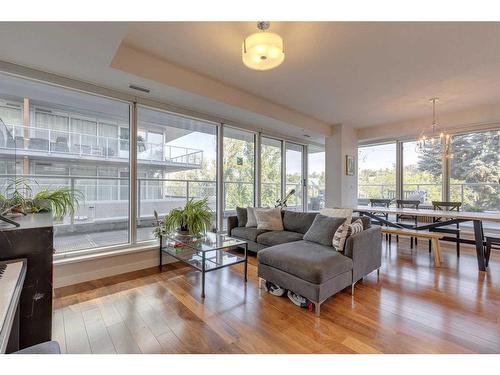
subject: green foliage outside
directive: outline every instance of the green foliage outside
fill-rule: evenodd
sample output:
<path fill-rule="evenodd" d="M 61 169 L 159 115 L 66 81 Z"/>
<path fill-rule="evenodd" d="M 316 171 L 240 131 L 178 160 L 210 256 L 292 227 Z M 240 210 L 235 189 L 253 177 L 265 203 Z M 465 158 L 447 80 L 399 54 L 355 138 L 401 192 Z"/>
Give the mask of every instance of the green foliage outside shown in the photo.
<path fill-rule="evenodd" d="M 254 143 L 232 138 L 224 138 L 224 154 L 223 158 L 224 178 L 225 209 L 233 209 L 237 206 L 245 207 L 254 205 Z M 261 156 L 261 173 L 262 177 L 261 194 L 261 206 L 274 206 L 276 200 L 280 198 L 281 191 L 281 152 L 279 148 L 267 145 L 262 145 Z M 202 168 L 170 173 L 167 178 L 174 179 L 195 181 L 208 181 L 206 182 L 190 182 L 189 195 L 196 198 L 214 197 L 216 189 L 216 170 L 215 159 L 204 158 Z M 325 179 L 324 172 L 320 173 L 310 174 L 310 197 L 314 198 L 322 194 Z M 299 173 L 287 174 L 287 191 L 295 188 L 300 195 L 301 177 Z M 185 184 L 169 182 L 169 186 L 175 194 L 181 196 L 185 194 Z M 300 203 L 296 196 L 289 199 L 289 206 Z"/>

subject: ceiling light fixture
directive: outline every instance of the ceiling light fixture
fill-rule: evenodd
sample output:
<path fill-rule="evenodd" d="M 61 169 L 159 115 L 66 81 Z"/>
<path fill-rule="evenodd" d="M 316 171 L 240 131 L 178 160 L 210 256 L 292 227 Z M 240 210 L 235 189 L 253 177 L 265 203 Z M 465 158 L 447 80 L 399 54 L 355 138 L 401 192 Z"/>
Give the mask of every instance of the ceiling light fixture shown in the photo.
<path fill-rule="evenodd" d="M 438 125 L 436 121 L 436 104 L 439 100 L 439 97 L 434 97 L 428 100 L 432 103 L 433 107 L 432 118 L 431 133 L 428 135 L 426 135 L 424 130 L 418 138 L 417 147 L 417 151 L 421 152 L 427 149 L 435 149 L 439 148 L 444 154 L 445 158 L 453 158 L 453 156 L 450 152 L 450 135 L 443 129 L 438 133 Z"/>
<path fill-rule="evenodd" d="M 284 50 L 283 39 L 278 34 L 266 31 L 270 26 L 270 22 L 257 22 L 257 28 L 262 31 L 250 35 L 243 41 L 242 48 L 242 58 L 243 62 L 248 68 L 256 70 L 269 70 L 278 66 L 283 62 L 285 57 Z"/>

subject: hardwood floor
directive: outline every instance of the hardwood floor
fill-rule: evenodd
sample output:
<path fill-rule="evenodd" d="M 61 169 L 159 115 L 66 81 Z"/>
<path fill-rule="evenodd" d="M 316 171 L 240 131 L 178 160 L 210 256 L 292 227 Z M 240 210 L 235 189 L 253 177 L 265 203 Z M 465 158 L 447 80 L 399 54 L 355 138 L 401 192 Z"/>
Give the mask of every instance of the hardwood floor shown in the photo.
<path fill-rule="evenodd" d="M 460 258 L 456 258 L 454 246 L 442 246 L 443 262 L 441 268 L 435 268 L 425 242 L 411 252 L 407 239 L 400 239 L 399 248 L 393 243 L 391 249 L 384 242 L 383 261 L 379 279 L 375 271 L 357 285 L 354 297 L 346 290 L 328 299 L 322 306 L 321 317 L 295 306 L 286 298 L 274 297 L 258 289 L 256 260 L 253 256 L 249 261 L 249 281 L 245 288 L 242 275 L 243 266 L 223 269 L 207 275 L 207 298 L 203 301 L 200 297 L 200 273 L 176 263 L 164 267 L 161 273 L 155 268 L 104 279 L 56 290 L 53 321 L 53 339 L 58 340 L 64 353 L 500 353 L 500 254 L 493 254 L 488 273 L 478 272 L 476 258 L 472 251 L 464 247 Z"/>

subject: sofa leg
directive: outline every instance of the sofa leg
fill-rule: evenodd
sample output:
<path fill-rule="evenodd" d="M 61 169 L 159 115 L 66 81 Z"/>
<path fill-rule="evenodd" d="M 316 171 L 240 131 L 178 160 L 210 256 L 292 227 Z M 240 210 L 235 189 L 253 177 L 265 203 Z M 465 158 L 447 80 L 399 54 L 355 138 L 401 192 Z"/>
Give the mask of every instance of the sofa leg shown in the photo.
<path fill-rule="evenodd" d="M 354 296 L 355 284 L 354 282 L 351 286 L 351 295 Z"/>
<path fill-rule="evenodd" d="M 265 280 L 264 279 L 259 277 L 258 288 L 262 290 L 263 288 L 264 290 L 264 284 Z"/>
<path fill-rule="evenodd" d="M 379 277 L 380 272 L 380 268 L 378 268 L 377 271 L 377 277 Z"/>
<path fill-rule="evenodd" d="M 315 307 L 315 314 L 318 318 L 320 315 L 320 302 L 316 302 L 318 303 L 314 303 Z"/>

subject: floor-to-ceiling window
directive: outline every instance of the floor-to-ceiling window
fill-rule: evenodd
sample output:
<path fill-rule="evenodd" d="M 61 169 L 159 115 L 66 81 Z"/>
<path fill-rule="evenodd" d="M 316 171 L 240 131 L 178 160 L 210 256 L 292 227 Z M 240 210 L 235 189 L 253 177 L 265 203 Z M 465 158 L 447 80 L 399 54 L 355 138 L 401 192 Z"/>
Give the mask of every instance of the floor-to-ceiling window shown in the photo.
<path fill-rule="evenodd" d="M 287 202 L 287 209 L 297 211 L 303 211 L 303 186 L 304 178 L 303 174 L 304 146 L 286 141 L 285 153 L 286 157 L 285 168 L 286 172 L 285 179 L 286 183 L 285 188 L 285 196 L 291 194 Z M 291 195 L 294 190 L 296 192 Z"/>
<path fill-rule="evenodd" d="M 313 145 L 308 145 L 308 187 L 307 191 L 308 207 L 308 211 L 318 211 L 322 208 L 324 208 L 325 202 L 325 148 Z"/>
<path fill-rule="evenodd" d="M 254 206 L 255 163 L 255 133 L 224 126 L 223 131 L 223 202 L 224 218 L 235 213 L 236 207 L 243 207 Z M 223 224 L 226 225 L 226 219 Z"/>
<path fill-rule="evenodd" d="M 121 184 L 120 170 L 128 174 L 129 166 L 128 146 L 121 148 L 124 152 L 119 154 L 118 127 L 129 130 L 129 103 L 97 96 L 7 75 L 0 75 L 0 116 L 7 130 L 7 135 L 0 144 L 0 186 L 4 195 L 10 195 L 4 188 L 16 180 L 16 187 L 32 198 L 40 198 L 49 191 L 69 192 L 77 197 L 78 203 L 75 211 L 55 220 L 55 251 L 59 253 L 128 243 L 129 204 L 128 187 L 124 192 Z M 15 153 L 17 169 L 12 167 Z M 121 185 L 122 193 L 118 193 Z"/>
<path fill-rule="evenodd" d="M 364 146 L 358 147 L 358 198 L 360 204 L 367 203 L 369 198 L 383 198 L 392 199 L 396 198 L 396 142 L 384 144 Z"/>
<path fill-rule="evenodd" d="M 492 131 L 480 132 L 460 135 L 456 135 L 451 138 L 450 153 L 452 156 L 450 159 L 450 200 L 462 202 L 462 209 L 466 211 L 479 211 L 500 212 L 500 130 L 494 130 Z"/>
<path fill-rule="evenodd" d="M 261 207 L 274 207 L 277 200 L 281 199 L 282 179 L 282 141 L 273 138 L 263 137 L 261 139 L 261 154 L 260 158 L 261 162 Z"/>
<path fill-rule="evenodd" d="M 442 175 L 443 167 L 441 146 L 438 141 L 429 144 L 424 147 L 418 147 L 418 141 L 403 142 L 403 161 L 403 172 L 402 176 L 403 182 L 402 198 L 410 200 L 420 200 L 423 205 L 431 205 L 433 201 L 442 201 Z"/>
<path fill-rule="evenodd" d="M 137 183 L 138 209 L 137 236 L 138 240 L 148 240 L 153 238 L 152 227 L 153 212 L 156 210 L 161 217 L 168 214 L 171 209 L 181 207 L 190 199 L 200 199 L 207 198 L 214 215 L 214 227 L 216 219 L 216 170 L 217 126 L 207 122 L 145 107 L 138 106 L 138 124 Z"/>
<path fill-rule="evenodd" d="M 0 194 L 5 195 L 7 187 L 13 178 L 24 175 L 33 195 L 47 189 L 68 189 L 78 196 L 78 209 L 55 222 L 55 247 L 58 254 L 121 245 L 126 245 L 133 241 L 151 240 L 154 209 L 163 217 L 174 207 L 181 207 L 190 199 L 207 198 L 214 213 L 214 227 L 218 206 L 227 217 L 237 206 L 251 206 L 260 201 L 262 206 L 274 206 L 284 193 L 295 190 L 288 202 L 289 209 L 304 210 L 304 186 L 310 178 L 307 200 L 311 210 L 321 207 L 324 193 L 324 151 L 312 151 L 305 157 L 306 146 L 280 139 L 184 116 L 141 105 L 137 105 L 137 125 L 130 118 L 132 102 L 117 100 L 7 75 L 0 75 L 0 118 L 5 124 L 5 132 L 0 126 Z M 221 200 L 217 203 L 217 139 L 223 139 Z M 129 205 L 131 166 L 136 165 L 137 180 L 132 186 L 136 187 L 137 201 Z M 128 212 L 136 210 L 137 226 L 129 233 L 130 221 Z M 260 189 L 256 185 L 257 155 L 260 156 Z M 129 152 L 133 146 L 137 151 L 137 160 L 130 164 Z M 136 143 L 131 145 L 130 136 L 132 127 L 136 133 Z M 306 159 L 311 170 L 309 175 L 304 175 Z M 260 198 L 255 195 L 260 190 Z"/>

